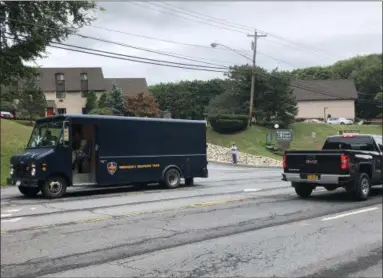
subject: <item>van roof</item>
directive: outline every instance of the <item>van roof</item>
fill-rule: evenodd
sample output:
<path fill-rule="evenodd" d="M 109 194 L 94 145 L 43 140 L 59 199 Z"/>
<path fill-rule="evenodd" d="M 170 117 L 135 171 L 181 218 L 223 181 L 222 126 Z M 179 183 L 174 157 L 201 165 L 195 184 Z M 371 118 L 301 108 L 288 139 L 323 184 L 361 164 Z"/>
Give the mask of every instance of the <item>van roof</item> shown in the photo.
<path fill-rule="evenodd" d="M 145 121 L 151 121 L 172 122 L 193 123 L 206 124 L 206 121 L 202 120 L 190 120 L 180 119 L 158 118 L 154 118 L 136 117 L 120 116 L 102 115 L 98 115 L 76 114 L 63 114 L 61 115 L 56 115 L 44 118 L 38 119 L 37 122 L 42 122 L 48 120 L 53 120 L 58 119 L 58 120 L 70 118 L 75 119 L 87 119 L 102 120 L 100 119 L 107 120 L 124 120 Z"/>

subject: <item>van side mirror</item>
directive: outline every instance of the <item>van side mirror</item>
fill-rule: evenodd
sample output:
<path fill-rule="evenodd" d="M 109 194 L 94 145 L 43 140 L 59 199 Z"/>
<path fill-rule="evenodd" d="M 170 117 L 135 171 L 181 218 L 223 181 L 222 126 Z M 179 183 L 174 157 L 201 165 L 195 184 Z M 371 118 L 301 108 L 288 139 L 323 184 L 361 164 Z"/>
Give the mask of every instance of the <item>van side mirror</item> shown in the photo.
<path fill-rule="evenodd" d="M 63 146 L 65 147 L 69 147 L 70 143 L 70 122 L 68 121 L 64 121 L 63 124 Z"/>

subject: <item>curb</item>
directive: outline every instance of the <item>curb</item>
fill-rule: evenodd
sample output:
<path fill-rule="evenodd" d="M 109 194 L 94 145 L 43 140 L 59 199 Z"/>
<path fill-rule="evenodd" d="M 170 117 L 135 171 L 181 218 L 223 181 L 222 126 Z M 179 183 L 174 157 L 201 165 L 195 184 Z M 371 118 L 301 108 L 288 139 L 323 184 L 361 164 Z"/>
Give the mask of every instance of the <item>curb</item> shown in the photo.
<path fill-rule="evenodd" d="M 280 166 L 261 166 L 245 164 L 234 164 L 227 162 L 222 162 L 218 161 L 208 160 L 209 163 L 213 163 L 223 165 L 229 165 L 234 167 L 238 167 L 255 168 L 266 168 L 268 169 L 273 168 L 278 169 L 282 169 L 282 167 Z"/>

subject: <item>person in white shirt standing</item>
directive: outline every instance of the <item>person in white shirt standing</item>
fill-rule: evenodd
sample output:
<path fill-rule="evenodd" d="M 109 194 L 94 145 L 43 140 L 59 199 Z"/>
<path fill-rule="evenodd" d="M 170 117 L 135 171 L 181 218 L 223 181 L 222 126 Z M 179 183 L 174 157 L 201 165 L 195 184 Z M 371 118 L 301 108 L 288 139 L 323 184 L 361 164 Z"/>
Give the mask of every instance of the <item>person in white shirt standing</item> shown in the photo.
<path fill-rule="evenodd" d="M 236 145 L 235 144 L 234 142 L 231 147 L 232 158 L 232 162 L 233 164 L 237 164 L 238 150 Z"/>

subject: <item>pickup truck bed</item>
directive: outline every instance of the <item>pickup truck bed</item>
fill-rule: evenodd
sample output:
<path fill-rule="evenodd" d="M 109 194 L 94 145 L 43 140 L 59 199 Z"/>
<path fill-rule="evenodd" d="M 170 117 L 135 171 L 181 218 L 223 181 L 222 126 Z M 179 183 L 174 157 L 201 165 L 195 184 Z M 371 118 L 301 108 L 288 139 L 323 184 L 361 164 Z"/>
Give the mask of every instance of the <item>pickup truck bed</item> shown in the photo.
<path fill-rule="evenodd" d="M 332 136 L 327 139 L 322 150 L 313 150 L 301 151 L 292 150 L 286 151 L 284 155 L 284 171 L 282 174 L 282 180 L 291 182 L 298 195 L 302 197 L 308 197 L 317 186 L 322 186 L 331 191 L 341 187 L 345 188 L 348 192 L 353 193 L 360 200 L 367 200 L 371 186 L 383 183 L 383 149 L 381 136 L 365 135 L 358 135 L 356 136 Z"/>

